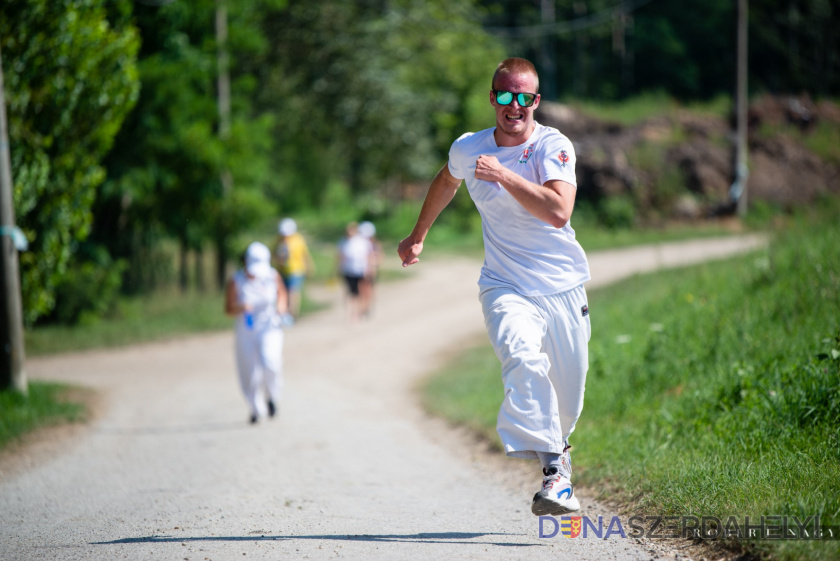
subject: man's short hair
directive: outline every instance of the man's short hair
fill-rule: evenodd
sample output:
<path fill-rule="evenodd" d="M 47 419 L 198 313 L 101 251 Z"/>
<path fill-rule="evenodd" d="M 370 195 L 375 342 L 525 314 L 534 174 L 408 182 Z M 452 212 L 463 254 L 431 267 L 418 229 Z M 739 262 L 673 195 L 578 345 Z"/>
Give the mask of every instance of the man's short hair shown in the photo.
<path fill-rule="evenodd" d="M 512 57 L 504 60 L 498 65 L 493 77 L 491 84 L 491 89 L 495 90 L 495 82 L 497 77 L 501 74 L 519 74 L 530 73 L 536 78 L 537 91 L 528 93 L 539 93 L 539 79 L 538 74 L 533 64 L 527 59 L 516 57 Z"/>

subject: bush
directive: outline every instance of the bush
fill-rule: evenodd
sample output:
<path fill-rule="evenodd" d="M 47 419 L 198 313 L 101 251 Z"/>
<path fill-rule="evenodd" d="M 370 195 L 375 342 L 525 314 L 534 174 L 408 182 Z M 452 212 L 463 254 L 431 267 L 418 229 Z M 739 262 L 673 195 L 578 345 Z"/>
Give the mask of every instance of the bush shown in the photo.
<path fill-rule="evenodd" d="M 93 321 L 114 308 L 120 294 L 122 275 L 126 268 L 125 261 L 114 261 L 103 247 L 96 246 L 81 252 L 77 257 L 78 261 L 71 266 L 58 284 L 56 290 L 56 306 L 43 323 L 53 322 L 68 325 Z"/>
<path fill-rule="evenodd" d="M 600 205 L 599 221 L 608 228 L 613 229 L 627 229 L 632 228 L 635 222 L 636 210 L 634 203 L 628 196 L 611 196 L 604 199 Z"/>

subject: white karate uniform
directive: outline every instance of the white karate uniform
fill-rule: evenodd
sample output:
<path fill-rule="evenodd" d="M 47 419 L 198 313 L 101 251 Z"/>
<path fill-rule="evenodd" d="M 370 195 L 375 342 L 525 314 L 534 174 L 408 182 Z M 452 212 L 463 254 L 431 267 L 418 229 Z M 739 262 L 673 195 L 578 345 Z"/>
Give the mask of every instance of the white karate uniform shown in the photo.
<path fill-rule="evenodd" d="M 590 327 L 584 284 L 590 277 L 588 263 L 570 223 L 558 229 L 532 215 L 501 186 L 475 178 L 476 161 L 480 155 L 496 156 L 501 164 L 531 182 L 542 185 L 551 180 L 561 180 L 577 187 L 574 170 L 575 154 L 571 141 L 555 129 L 537 123 L 529 139 L 519 146 L 501 147 L 496 145 L 493 128 L 461 136 L 450 148 L 448 167 L 453 177 L 463 179 L 482 219 L 485 259 L 479 281 L 480 297 L 490 340 L 501 363 L 505 396 L 497 420 L 497 430 L 507 454 L 514 457 L 537 458 L 536 452 L 562 453 L 582 409 L 588 358 Z"/>
<path fill-rule="evenodd" d="M 280 318 L 276 311 L 278 283 L 282 282 L 278 273 L 272 268 L 269 274 L 250 279 L 242 270 L 236 272 L 233 277 L 239 301 L 249 307 L 251 311 L 239 315 L 236 320 L 235 331 L 236 359 L 241 388 L 253 414 L 261 417 L 266 415 L 268 398 L 278 405 L 283 387 L 283 378 L 282 374 L 283 362 L 282 357 L 284 334 L 280 326 Z"/>

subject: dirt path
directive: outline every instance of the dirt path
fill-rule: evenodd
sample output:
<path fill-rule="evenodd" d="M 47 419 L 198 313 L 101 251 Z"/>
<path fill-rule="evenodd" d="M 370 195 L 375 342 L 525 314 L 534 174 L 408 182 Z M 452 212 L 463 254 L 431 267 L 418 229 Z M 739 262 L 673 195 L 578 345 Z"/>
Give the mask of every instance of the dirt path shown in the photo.
<path fill-rule="evenodd" d="M 412 390 L 419 378 L 444 363 L 447 357 L 482 337 L 483 327 L 475 286 L 479 265 L 473 261 L 426 261 L 406 271 L 407 281 L 381 285 L 375 314 L 368 322 L 348 327 L 340 305 L 306 318 L 288 332 L 286 343 L 286 391 L 278 418 L 252 427 L 235 379 L 231 332 L 116 350 L 79 353 L 27 361 L 31 379 L 58 380 L 96 388 L 102 397 L 103 409 L 93 425 L 44 455 L 30 450 L 11 467 L 0 463 L 0 560 L 140 559 L 207 560 L 248 559 L 465 559 L 638 560 L 669 555 L 629 539 L 539 539 L 537 519 L 529 511 L 530 498 L 539 485 L 536 466 L 524 461 L 490 457 L 421 412 Z M 595 286 L 655 267 L 680 265 L 754 248 L 762 243 L 761 238 L 739 238 L 590 255 Z M 585 498 L 582 515 L 608 514 L 603 506 Z M 337 288 L 327 295 L 340 302 Z"/>

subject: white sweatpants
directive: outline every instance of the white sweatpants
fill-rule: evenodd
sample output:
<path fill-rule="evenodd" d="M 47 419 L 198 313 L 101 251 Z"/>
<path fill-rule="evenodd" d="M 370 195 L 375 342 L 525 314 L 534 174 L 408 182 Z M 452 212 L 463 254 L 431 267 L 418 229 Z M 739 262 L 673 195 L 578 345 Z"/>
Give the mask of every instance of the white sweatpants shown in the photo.
<path fill-rule="evenodd" d="M 487 288 L 480 293 L 486 328 L 495 352 L 501 362 L 504 397 L 497 419 L 497 430 L 507 455 L 522 458 L 537 458 L 536 452 L 562 453 L 582 410 L 586 375 L 588 368 L 588 345 L 591 329 L 585 289 L 582 285 L 566 292 L 548 296 L 526 297 L 508 288 Z"/>
<path fill-rule="evenodd" d="M 267 412 L 267 400 L 271 399 L 275 404 L 279 404 L 283 386 L 282 365 L 282 355 L 284 336 L 283 330 L 278 328 L 269 328 L 255 331 L 240 327 L 236 332 L 236 360 L 241 388 L 253 414 L 263 418 Z"/>

